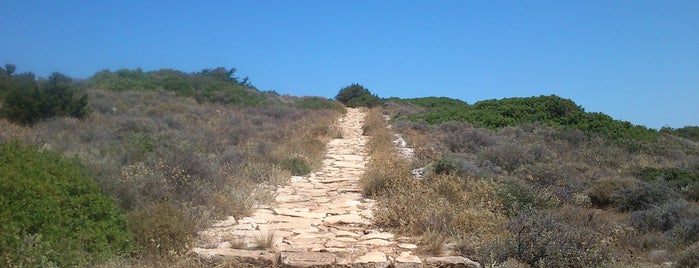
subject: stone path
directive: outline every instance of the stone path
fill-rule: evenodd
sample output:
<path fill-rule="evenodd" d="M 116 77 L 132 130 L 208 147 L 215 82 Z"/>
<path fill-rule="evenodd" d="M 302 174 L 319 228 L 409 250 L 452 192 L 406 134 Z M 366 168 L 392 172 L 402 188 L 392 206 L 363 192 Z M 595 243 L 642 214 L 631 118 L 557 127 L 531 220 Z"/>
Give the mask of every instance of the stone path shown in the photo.
<path fill-rule="evenodd" d="M 262 267 L 480 267 L 477 263 L 462 257 L 418 257 L 414 251 L 417 247 L 413 238 L 401 237 L 372 227 L 372 211 L 374 200 L 363 198 L 358 182 L 367 165 L 367 153 L 366 144 L 368 137 L 362 135 L 364 113 L 358 109 L 348 109 L 348 113 L 338 121 L 342 131 L 342 138 L 333 140 L 328 143 L 323 169 L 304 177 L 293 176 L 287 186 L 277 189 L 276 203 L 271 207 L 262 207 L 257 209 L 252 216 L 237 220 L 233 218 L 216 223 L 212 228 L 200 233 L 201 240 L 193 252 L 205 258 L 220 259 L 237 259 L 250 264 Z"/>

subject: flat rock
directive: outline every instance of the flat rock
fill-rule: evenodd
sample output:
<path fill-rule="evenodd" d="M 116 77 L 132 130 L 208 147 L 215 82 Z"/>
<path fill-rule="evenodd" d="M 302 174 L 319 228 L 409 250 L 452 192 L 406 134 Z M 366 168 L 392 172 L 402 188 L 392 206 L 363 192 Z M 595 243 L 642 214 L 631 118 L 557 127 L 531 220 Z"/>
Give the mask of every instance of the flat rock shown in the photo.
<path fill-rule="evenodd" d="M 467 258 L 458 256 L 448 256 L 446 257 L 426 257 L 424 260 L 427 265 L 431 267 L 443 267 L 464 268 L 479 268 L 481 267 L 479 263 L 471 260 Z"/>
<path fill-rule="evenodd" d="M 294 268 L 317 267 L 333 267 L 335 264 L 335 255 L 331 253 L 317 252 L 282 252 L 280 255 L 280 259 L 281 267 L 288 268 Z"/>
<path fill-rule="evenodd" d="M 397 247 L 404 249 L 412 250 L 417 248 L 417 245 L 408 243 L 402 243 L 397 245 L 399 246 Z"/>
<path fill-rule="evenodd" d="M 325 217 L 327 213 L 319 212 L 311 212 L 310 209 L 306 208 L 296 208 L 292 209 L 288 208 L 279 208 L 273 210 L 279 215 L 294 217 L 302 218 L 315 219 L 320 219 Z"/>
<path fill-rule="evenodd" d="M 382 239 L 387 240 L 392 238 L 395 236 L 391 233 L 385 232 L 372 232 L 374 233 L 370 233 L 361 237 L 361 239 L 365 240 L 374 239 Z"/>
<path fill-rule="evenodd" d="M 356 259 L 352 264 L 352 268 L 385 268 L 390 266 L 390 262 L 385 254 L 380 252 L 370 252 Z"/>
<path fill-rule="evenodd" d="M 370 223 L 360 216 L 361 215 L 355 214 L 341 214 L 343 215 L 338 215 L 330 216 L 326 218 L 323 220 L 324 224 L 330 225 L 343 224 L 356 224 L 367 225 Z"/>
<path fill-rule="evenodd" d="M 419 268 L 423 266 L 423 264 L 422 260 L 418 257 L 414 255 L 413 255 L 409 252 L 403 252 L 395 259 L 394 266 L 396 268 Z"/>
<path fill-rule="evenodd" d="M 237 260 L 262 267 L 273 267 L 278 258 L 277 254 L 259 250 L 243 250 L 226 248 L 206 249 L 194 248 L 193 252 L 202 257 L 215 261 L 222 261 Z"/>
<path fill-rule="evenodd" d="M 358 242 L 358 244 L 362 245 L 373 246 L 387 246 L 392 244 L 394 243 L 383 239 L 368 239 L 370 240 L 366 240 Z"/>

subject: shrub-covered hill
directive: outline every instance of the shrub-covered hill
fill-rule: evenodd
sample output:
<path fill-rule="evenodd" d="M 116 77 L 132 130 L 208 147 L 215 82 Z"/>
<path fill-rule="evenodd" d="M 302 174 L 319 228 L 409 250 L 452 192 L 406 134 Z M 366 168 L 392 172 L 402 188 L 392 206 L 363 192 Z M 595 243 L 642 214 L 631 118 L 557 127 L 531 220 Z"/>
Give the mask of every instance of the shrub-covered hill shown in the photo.
<path fill-rule="evenodd" d="M 88 79 L 85 83 L 91 88 L 99 88 L 116 91 L 152 91 L 157 89 L 167 91 L 175 92 L 178 96 L 193 97 L 199 101 L 205 101 L 215 103 L 251 106 L 267 104 L 276 101 L 276 92 L 260 92 L 252 85 L 247 77 L 242 79 L 235 76 L 236 68 L 231 68 L 219 67 L 214 69 L 205 69 L 199 72 L 188 73 L 170 69 L 166 69 L 144 72 L 140 68 L 135 70 L 123 69 L 115 71 L 104 70 L 97 73 Z"/>
<path fill-rule="evenodd" d="M 345 109 L 338 102 L 318 97 L 293 97 L 258 91 L 245 79 L 241 80 L 233 76 L 233 69 L 220 68 L 193 73 L 165 70 L 146 72 L 138 70 L 103 71 L 86 80 L 64 79 L 54 83 L 27 73 L 17 74 L 8 66 L 0 69 L 0 175 L 0 267 L 49 266 L 96 266 L 106 259 L 115 267 L 192 267 L 200 265 L 184 255 L 192 245 L 196 233 L 222 217 L 247 215 L 255 204 L 267 203 L 274 199 L 269 190 L 279 184 L 284 184 L 291 174 L 304 175 L 320 165 L 327 140 L 340 134 L 333 124 Z M 41 108 L 69 107 L 76 100 L 85 101 L 85 115 L 77 116 L 67 113 L 41 113 Z M 54 92 L 69 93 L 60 101 L 44 101 Z M 30 115 L 37 120 L 25 123 L 13 115 Z M 13 105 L 13 95 L 33 105 Z"/>
<path fill-rule="evenodd" d="M 515 126 L 526 123 L 541 123 L 550 126 L 577 129 L 589 134 L 598 133 L 613 139 L 623 139 L 653 141 L 657 139 L 658 135 L 657 131 L 642 126 L 634 125 L 628 122 L 616 120 L 606 114 L 586 112 L 583 108 L 571 100 L 554 95 L 546 96 L 519 98 L 507 98 L 499 100 L 486 100 L 477 102 L 471 105 L 459 100 L 433 97 L 410 99 L 401 99 L 393 98 L 388 100 L 398 103 L 413 105 L 421 109 L 413 109 L 419 112 L 412 112 L 402 115 L 413 121 L 422 120 L 432 125 L 452 121 L 463 121 L 471 123 L 479 127 L 491 129 L 497 129 L 508 126 Z"/>
<path fill-rule="evenodd" d="M 387 99 L 383 110 L 373 113 L 372 141 L 372 156 L 363 180 L 365 194 L 379 200 L 375 213 L 377 224 L 401 232 L 422 236 L 425 247 L 434 252 L 444 251 L 435 241 L 451 241 L 457 250 L 489 267 L 660 267 L 671 263 L 673 267 L 697 267 L 699 251 L 699 145 L 696 141 L 697 128 L 665 129 L 658 131 L 616 120 L 604 114 L 586 112 L 572 101 L 555 96 L 480 101 L 471 105 L 451 98 Z M 394 134 L 381 132 L 397 132 L 415 152 L 408 160 L 392 151 Z M 390 115 L 392 128 L 386 128 L 382 115 Z M 415 179 L 410 170 L 423 172 L 421 179 Z"/>

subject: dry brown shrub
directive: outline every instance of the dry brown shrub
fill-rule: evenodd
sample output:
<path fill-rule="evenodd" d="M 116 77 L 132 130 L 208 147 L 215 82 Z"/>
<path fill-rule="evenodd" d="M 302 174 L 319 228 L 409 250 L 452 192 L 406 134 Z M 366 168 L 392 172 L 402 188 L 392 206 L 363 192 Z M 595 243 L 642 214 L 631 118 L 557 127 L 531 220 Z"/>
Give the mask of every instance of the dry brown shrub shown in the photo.
<path fill-rule="evenodd" d="M 588 195 L 593 205 L 604 207 L 612 204 L 612 197 L 615 191 L 633 185 L 636 181 L 635 179 L 627 177 L 606 177 L 593 182 L 592 187 L 588 191 Z"/>

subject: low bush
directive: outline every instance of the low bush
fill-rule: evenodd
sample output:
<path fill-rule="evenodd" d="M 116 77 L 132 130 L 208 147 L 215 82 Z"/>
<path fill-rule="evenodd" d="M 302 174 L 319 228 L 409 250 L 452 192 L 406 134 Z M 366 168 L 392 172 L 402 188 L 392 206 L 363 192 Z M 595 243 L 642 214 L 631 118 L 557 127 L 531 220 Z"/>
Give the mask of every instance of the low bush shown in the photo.
<path fill-rule="evenodd" d="M 617 189 L 612 194 L 610 198 L 611 203 L 617 210 L 624 211 L 646 210 L 656 205 L 660 205 L 667 201 L 677 198 L 679 196 L 670 188 L 662 183 L 649 183 L 641 181 L 637 181 L 629 186 Z"/>
<path fill-rule="evenodd" d="M 497 191 L 498 196 L 503 206 L 505 214 L 512 216 L 515 216 L 536 208 L 544 208 L 553 206 L 554 204 L 550 197 L 546 197 L 518 180 L 505 180 Z"/>
<path fill-rule="evenodd" d="M 0 188 L 3 192 L 0 196 L 0 235 L 3 241 L 0 245 L 0 266 L 12 266 L 36 262 L 43 263 L 52 263 L 59 266 L 78 266 L 109 258 L 115 255 L 129 253 L 131 236 L 126 232 L 126 219 L 123 214 L 113 203 L 112 199 L 103 195 L 92 178 L 88 176 L 84 167 L 75 159 L 66 159 L 54 152 L 42 151 L 17 143 L 8 143 L 0 145 Z"/>
<path fill-rule="evenodd" d="M 531 155 L 529 153 L 525 147 L 520 144 L 516 143 L 503 142 L 486 148 L 481 153 L 483 157 L 506 171 L 511 172 L 523 165 L 532 163 L 535 158 Z"/>
<path fill-rule="evenodd" d="M 193 237 L 195 233 L 195 223 L 190 219 L 188 214 L 181 210 L 176 205 L 166 202 L 149 205 L 128 213 L 129 224 L 128 229 L 134 236 L 134 242 L 140 253 L 146 257 L 167 258 L 178 256 L 187 252 L 193 243 Z"/>
<path fill-rule="evenodd" d="M 415 181 L 406 180 L 401 182 L 391 181 L 389 185 L 378 199 L 381 205 L 375 212 L 375 224 L 386 227 L 394 228 L 400 232 L 412 235 L 420 235 L 428 231 L 440 233 L 447 233 L 448 230 L 452 230 L 450 226 L 454 214 L 446 199 L 440 196 L 431 189 Z M 425 200 L 430 200 L 430 202 L 425 202 Z"/>
<path fill-rule="evenodd" d="M 434 164 L 434 173 L 438 175 L 453 175 L 460 174 L 462 171 L 460 164 L 457 160 L 453 158 L 446 157 L 438 160 Z"/>
<path fill-rule="evenodd" d="M 303 176 L 308 174 L 311 172 L 311 168 L 306 160 L 300 157 L 290 157 L 281 161 L 280 166 L 284 169 L 290 171 L 292 175 L 297 176 Z"/>
<path fill-rule="evenodd" d="M 695 243 L 694 245 L 686 249 L 680 253 L 677 260 L 674 264 L 674 267 L 680 268 L 693 267 L 699 267 L 699 243 Z"/>
<path fill-rule="evenodd" d="M 635 179 L 624 177 L 621 178 L 617 177 L 606 177 L 594 181 L 592 185 L 588 191 L 588 195 L 592 204 L 601 207 L 607 207 L 613 203 L 612 198 L 613 194 L 617 191 L 621 189 L 629 187 L 635 183 Z"/>
<path fill-rule="evenodd" d="M 508 226 L 509 234 L 503 241 L 497 242 L 482 252 L 481 262 L 486 265 L 504 262 L 511 258 L 527 264 L 533 267 L 600 267 L 609 262 L 610 256 L 605 248 L 599 242 L 601 237 L 596 233 L 588 229 L 565 225 L 552 219 L 547 213 L 537 210 L 530 210 L 511 220 Z"/>
<path fill-rule="evenodd" d="M 684 246 L 691 243 L 699 241 L 699 216 L 692 218 L 684 219 L 673 227 L 667 234 L 670 240 L 676 245 L 680 246 Z"/>
<path fill-rule="evenodd" d="M 644 232 L 657 231 L 665 232 L 671 230 L 683 221 L 687 219 L 699 219 L 699 208 L 698 206 L 683 200 L 676 200 L 652 207 L 646 210 L 634 211 L 629 214 L 629 220 L 632 226 Z"/>
<path fill-rule="evenodd" d="M 679 188 L 694 184 L 694 183 L 699 182 L 699 167 L 694 169 L 695 170 L 688 171 L 677 168 L 661 168 L 645 167 L 634 171 L 633 175 L 640 179 L 645 181 L 650 182 L 658 180 L 666 181 L 672 184 L 677 186 Z"/>

